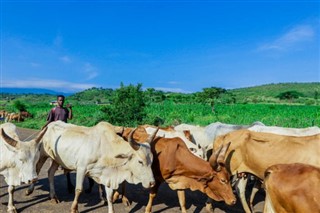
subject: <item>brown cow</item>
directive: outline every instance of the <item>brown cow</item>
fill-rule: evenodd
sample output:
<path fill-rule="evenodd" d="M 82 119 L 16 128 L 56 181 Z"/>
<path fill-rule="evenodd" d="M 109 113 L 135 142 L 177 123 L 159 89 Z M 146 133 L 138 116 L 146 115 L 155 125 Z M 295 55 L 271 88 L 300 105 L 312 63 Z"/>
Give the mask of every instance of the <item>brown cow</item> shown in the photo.
<path fill-rule="evenodd" d="M 154 157 L 152 168 L 156 181 L 156 185 L 151 190 L 148 203 L 145 212 L 151 212 L 152 208 L 152 204 L 161 183 L 166 182 L 172 190 L 178 190 L 179 201 L 182 212 L 186 212 L 184 192 L 183 189 L 197 190 L 201 191 L 211 198 L 217 201 L 224 201 L 229 205 L 235 204 L 236 200 L 229 181 L 230 176 L 225 167 L 224 166 L 224 155 L 228 149 L 229 144 L 222 147 L 215 153 L 211 159 L 210 163 L 216 166 L 213 169 L 208 162 L 197 157 L 191 153 L 181 138 L 167 138 L 157 137 L 151 144 Z"/>
<path fill-rule="evenodd" d="M 217 138 L 214 144 L 214 149 L 217 150 L 222 145 L 231 142 L 230 148 L 226 154 L 226 165 L 232 175 L 239 173 L 246 172 L 250 173 L 263 180 L 265 171 L 270 165 L 285 163 L 305 163 L 320 167 L 320 134 L 309 136 L 286 136 L 269 133 L 255 132 L 247 130 L 238 130 Z"/>
<path fill-rule="evenodd" d="M 320 213 L 320 168 L 305 164 L 296 163 L 294 164 L 282 164 L 274 165 L 268 168 L 265 173 L 265 180 L 266 200 L 264 208 L 264 213 L 271 213 L 275 212 L 280 213 L 288 213 L 286 212 L 303 213 L 307 212 Z"/>
<path fill-rule="evenodd" d="M 21 115 L 21 113 L 12 113 L 8 114 L 6 121 L 9 122 L 15 121 L 20 122 L 24 121 L 24 119 Z"/>
<path fill-rule="evenodd" d="M 320 167 L 320 134 L 309 136 L 287 136 L 269 133 L 255 132 L 248 130 L 237 130 L 217 138 L 214 143 L 214 149 L 216 149 L 223 144 L 231 142 L 230 148 L 226 154 L 226 166 L 233 176 L 239 173 L 251 173 L 263 181 L 265 169 L 272 165 L 284 163 L 305 163 Z"/>
<path fill-rule="evenodd" d="M 151 144 L 154 158 L 152 168 L 156 181 L 156 185 L 151 191 L 149 197 L 149 201 L 145 212 L 151 212 L 152 208 L 152 204 L 161 183 L 166 182 L 170 188 L 177 191 L 182 213 L 186 211 L 184 189 L 198 190 L 206 194 L 213 199 L 219 201 L 224 201 L 228 204 L 231 205 L 235 204 L 236 200 L 229 182 L 230 177 L 224 166 L 224 153 L 228 150 L 228 145 L 226 145 L 217 151 L 211 161 L 212 164 L 217 165 L 214 170 L 210 165 L 210 163 L 192 154 L 181 138 L 169 138 L 157 137 Z M 143 127 L 138 127 L 133 136 L 134 139 L 138 141 L 148 137 L 148 135 Z M 126 139 L 129 131 L 124 128 L 121 135 Z M 123 194 L 122 202 L 129 206 L 128 200 Z M 116 192 L 114 196 L 114 202 L 118 197 L 120 192 Z"/>

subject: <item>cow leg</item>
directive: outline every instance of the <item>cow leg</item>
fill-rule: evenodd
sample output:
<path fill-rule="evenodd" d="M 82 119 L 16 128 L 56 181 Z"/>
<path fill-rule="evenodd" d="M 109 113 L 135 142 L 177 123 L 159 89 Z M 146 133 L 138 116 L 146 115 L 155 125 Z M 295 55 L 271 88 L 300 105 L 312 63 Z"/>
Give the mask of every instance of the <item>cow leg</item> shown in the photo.
<path fill-rule="evenodd" d="M 213 207 L 212 205 L 213 201 L 212 199 L 208 197 L 206 203 L 206 211 L 209 213 L 213 213 L 214 212 Z"/>
<path fill-rule="evenodd" d="M 78 203 L 79 197 L 82 191 L 83 190 L 76 189 L 75 191 L 75 195 L 74 200 L 71 207 L 71 213 L 79 213 L 78 208 Z"/>
<path fill-rule="evenodd" d="M 105 190 L 103 188 L 103 184 L 99 184 L 98 188 L 99 190 L 99 194 L 101 202 L 103 202 L 105 205 L 107 203 L 106 194 Z"/>
<path fill-rule="evenodd" d="M 131 203 L 127 197 L 126 196 L 126 182 L 123 182 L 122 186 L 121 184 L 122 196 L 122 203 L 126 206 L 130 206 L 131 204 Z"/>
<path fill-rule="evenodd" d="M 45 156 L 40 156 L 40 157 L 36 165 L 36 172 L 38 176 L 40 172 L 40 171 L 47 159 L 47 157 Z M 26 197 L 27 196 L 33 193 L 35 185 L 35 183 L 31 183 L 28 188 L 25 192 Z"/>
<path fill-rule="evenodd" d="M 114 210 L 112 201 L 113 193 L 113 189 L 109 188 L 110 187 L 105 186 L 106 195 L 108 206 L 108 213 L 114 213 Z"/>
<path fill-rule="evenodd" d="M 114 191 L 112 202 L 115 203 L 120 197 L 122 202 L 125 206 L 130 206 L 131 204 L 128 198 L 126 197 L 125 192 L 126 186 L 126 182 L 123 182 L 119 185 L 119 189 Z"/>
<path fill-rule="evenodd" d="M 77 168 L 76 173 L 76 184 L 75 195 L 71 208 L 71 213 L 78 213 L 78 200 L 81 193 L 83 189 L 83 184 L 85 176 L 86 170 L 82 168 Z"/>
<path fill-rule="evenodd" d="M 156 182 L 156 185 L 155 186 L 151 188 L 149 195 L 149 198 L 148 203 L 145 210 L 145 213 L 151 213 L 152 211 L 152 207 L 153 201 L 155 198 L 157 194 L 160 184 L 161 183 Z"/>
<path fill-rule="evenodd" d="M 114 192 L 112 202 L 114 203 L 119 199 L 120 195 L 119 191 L 118 190 L 114 190 L 116 191 Z M 123 184 L 124 183 L 119 184 L 122 186 Z"/>
<path fill-rule="evenodd" d="M 9 213 L 17 213 L 17 211 L 14 205 L 14 196 L 13 196 L 15 188 L 13 185 L 9 185 L 8 188 L 9 199 L 8 203 L 7 210 Z"/>
<path fill-rule="evenodd" d="M 180 206 L 181 208 L 181 212 L 183 213 L 187 213 L 186 207 L 185 204 L 186 206 L 185 197 L 185 191 L 183 190 L 177 190 L 178 197 Z"/>
<path fill-rule="evenodd" d="M 250 207 L 253 213 L 253 204 L 254 198 L 256 194 L 259 190 L 261 187 L 261 181 L 259 180 L 255 177 L 254 176 L 255 180 L 254 185 L 252 189 L 252 191 L 250 197 Z"/>
<path fill-rule="evenodd" d="M 266 213 L 274 213 L 276 212 L 273 207 L 272 201 L 268 193 L 266 193 L 265 204 L 264 203 L 264 208 L 263 212 Z"/>
<path fill-rule="evenodd" d="M 240 199 L 244 210 L 247 213 L 251 213 L 251 209 L 250 209 L 246 200 L 246 198 L 245 193 L 248 179 L 247 176 L 242 176 L 241 178 L 240 176 L 237 186 L 238 190 Z"/>
<path fill-rule="evenodd" d="M 59 203 L 60 202 L 56 195 L 55 191 L 54 182 L 54 175 L 59 166 L 58 162 L 57 164 L 53 159 L 50 167 L 48 171 L 48 175 L 50 191 L 50 197 L 51 201 L 55 203 Z"/>

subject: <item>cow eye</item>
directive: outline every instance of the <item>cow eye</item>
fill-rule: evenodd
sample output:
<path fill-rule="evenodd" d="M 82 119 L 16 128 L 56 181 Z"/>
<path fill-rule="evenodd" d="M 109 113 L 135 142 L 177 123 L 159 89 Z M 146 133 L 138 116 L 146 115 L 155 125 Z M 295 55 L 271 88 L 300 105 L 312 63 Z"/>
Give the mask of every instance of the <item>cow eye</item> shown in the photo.
<path fill-rule="evenodd" d="M 224 179 L 220 179 L 221 183 L 225 183 L 224 184 L 228 182 Z"/>
<path fill-rule="evenodd" d="M 138 160 L 139 164 L 143 165 L 143 163 L 140 159 L 139 162 Z"/>

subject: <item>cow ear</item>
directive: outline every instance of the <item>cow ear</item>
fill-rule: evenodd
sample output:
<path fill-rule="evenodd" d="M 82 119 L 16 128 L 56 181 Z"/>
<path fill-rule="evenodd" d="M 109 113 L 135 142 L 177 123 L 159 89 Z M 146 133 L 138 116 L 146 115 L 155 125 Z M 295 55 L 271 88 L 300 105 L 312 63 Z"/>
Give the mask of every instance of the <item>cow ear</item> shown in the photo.
<path fill-rule="evenodd" d="M 5 144 L 10 146 L 6 146 L 12 151 L 15 151 L 19 146 L 19 142 L 15 140 L 6 134 L 3 128 L 1 130 L 1 135 L 4 141 L 5 141 L 4 145 Z"/>

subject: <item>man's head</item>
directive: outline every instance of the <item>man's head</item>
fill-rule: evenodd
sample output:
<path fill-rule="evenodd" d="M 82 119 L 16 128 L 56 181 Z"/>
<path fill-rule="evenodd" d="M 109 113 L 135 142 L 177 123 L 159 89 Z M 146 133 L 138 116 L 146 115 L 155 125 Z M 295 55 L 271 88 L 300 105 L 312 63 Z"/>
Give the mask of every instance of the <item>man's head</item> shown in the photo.
<path fill-rule="evenodd" d="M 57 102 L 58 106 L 62 107 L 64 105 L 65 97 L 62 95 L 58 95 L 57 98 Z"/>

